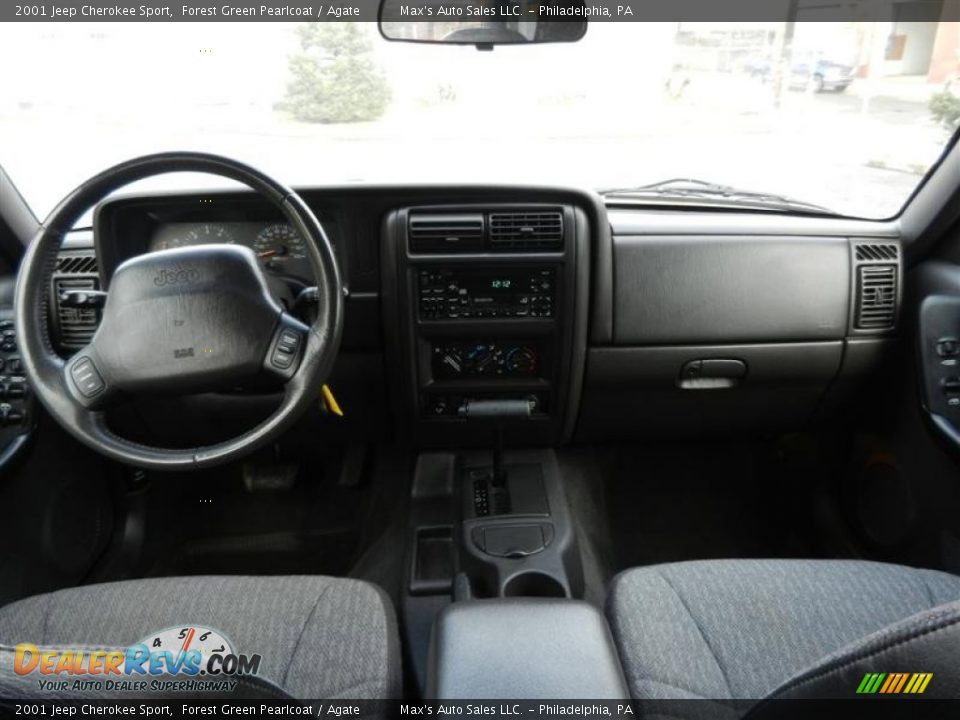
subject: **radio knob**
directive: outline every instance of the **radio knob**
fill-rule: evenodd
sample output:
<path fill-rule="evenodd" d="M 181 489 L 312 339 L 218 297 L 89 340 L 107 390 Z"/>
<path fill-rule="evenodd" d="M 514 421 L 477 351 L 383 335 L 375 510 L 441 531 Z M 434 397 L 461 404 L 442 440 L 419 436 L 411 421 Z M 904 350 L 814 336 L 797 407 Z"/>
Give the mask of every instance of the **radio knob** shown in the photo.
<path fill-rule="evenodd" d="M 506 367 L 509 374 L 516 375 L 529 375 L 535 372 L 537 365 L 537 357 L 535 351 L 528 347 L 515 347 L 508 352 L 506 359 Z"/>

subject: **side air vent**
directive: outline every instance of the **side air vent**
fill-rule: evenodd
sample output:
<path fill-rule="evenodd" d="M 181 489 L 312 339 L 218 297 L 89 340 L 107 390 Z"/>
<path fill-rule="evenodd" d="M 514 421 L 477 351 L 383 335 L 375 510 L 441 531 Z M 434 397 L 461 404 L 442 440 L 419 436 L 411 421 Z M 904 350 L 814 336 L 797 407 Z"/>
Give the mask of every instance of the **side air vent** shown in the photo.
<path fill-rule="evenodd" d="M 58 347 L 63 351 L 75 351 L 89 344 L 100 322 L 100 310 L 96 308 L 74 307 L 60 307 L 59 298 L 63 292 L 73 290 L 99 290 L 98 262 L 93 254 L 72 252 L 61 254 L 58 258 L 51 289 L 53 296 L 53 306 L 56 310 L 54 334 Z"/>
<path fill-rule="evenodd" d="M 897 299 L 897 265 L 863 265 L 857 268 L 857 302 L 855 322 L 856 328 L 864 330 L 891 330 L 895 324 Z"/>
<path fill-rule="evenodd" d="M 438 214 L 416 213 L 410 215 L 408 221 L 408 232 L 411 252 L 452 252 L 483 249 L 484 219 L 481 213 L 459 214 Z"/>
<path fill-rule="evenodd" d="M 562 215 L 558 210 L 548 212 L 515 212 L 493 213 L 489 214 L 490 224 L 490 240 L 492 247 L 500 249 L 537 249 L 558 248 L 562 246 L 563 238 L 563 224 Z"/>
<path fill-rule="evenodd" d="M 899 249 L 897 245 L 893 244 L 861 244 L 856 246 L 856 259 L 859 261 L 886 261 L 897 260 L 899 257 Z"/>

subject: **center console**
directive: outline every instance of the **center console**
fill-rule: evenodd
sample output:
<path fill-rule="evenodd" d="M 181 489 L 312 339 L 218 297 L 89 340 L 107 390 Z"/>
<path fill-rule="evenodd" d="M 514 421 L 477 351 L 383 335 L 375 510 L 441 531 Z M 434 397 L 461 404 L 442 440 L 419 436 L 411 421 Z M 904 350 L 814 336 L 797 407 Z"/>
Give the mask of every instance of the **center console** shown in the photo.
<path fill-rule="evenodd" d="M 405 207 L 394 211 L 385 218 L 382 253 L 383 316 L 389 357 L 397 359 L 392 386 L 401 390 L 395 401 L 401 428 L 420 446 L 490 445 L 494 423 L 467 423 L 468 406 L 482 401 L 527 402 L 531 411 L 515 418 L 501 418 L 508 444 L 556 444 L 566 438 L 572 428 L 582 375 L 586 330 L 589 222 L 579 206 L 559 199 L 554 202 L 449 204 Z"/>
<path fill-rule="evenodd" d="M 437 204 L 400 207 L 385 216 L 381 238 L 381 295 L 385 350 L 399 435 L 421 450 L 414 473 L 409 517 L 408 576 L 401 609 L 416 676 L 424 686 L 429 630 L 444 607 L 470 605 L 496 625 L 500 607 L 527 599 L 558 602 L 553 612 L 565 615 L 567 604 L 584 593 L 580 552 L 553 447 L 570 439 L 576 418 L 585 359 L 590 269 L 590 233 L 598 215 L 589 198 L 575 192 L 542 190 L 518 191 L 510 202 L 488 191 L 477 190 L 437 200 Z M 459 673 L 476 673 L 472 661 L 445 651 L 443 639 L 470 626 L 448 616 L 434 652 L 438 696 L 459 692 Z"/>
<path fill-rule="evenodd" d="M 450 606 L 485 608 L 479 615 L 495 625 L 499 616 L 515 621 L 514 607 L 553 613 L 566 618 L 565 607 L 585 594 L 581 551 L 563 485 L 559 463 L 554 449 L 494 449 L 420 453 L 414 470 L 410 509 L 406 582 L 400 605 L 414 673 L 421 688 L 428 683 L 427 659 L 431 627 L 436 641 L 439 624 L 438 615 Z M 436 697 L 451 697 L 468 670 L 478 671 L 470 654 L 459 655 L 470 644 L 434 645 Z M 473 632 L 471 622 L 446 624 L 449 633 Z M 601 647 L 603 638 L 591 632 L 586 646 Z M 527 643 L 517 658 L 528 657 L 538 643 Z M 503 624 L 497 630 L 507 639 L 513 634 Z M 546 671 L 557 664 L 544 660 L 541 667 Z M 483 697 L 521 697 L 503 693 Z M 522 604 L 537 599 L 542 605 Z M 541 641 L 550 644 L 547 632 Z"/>

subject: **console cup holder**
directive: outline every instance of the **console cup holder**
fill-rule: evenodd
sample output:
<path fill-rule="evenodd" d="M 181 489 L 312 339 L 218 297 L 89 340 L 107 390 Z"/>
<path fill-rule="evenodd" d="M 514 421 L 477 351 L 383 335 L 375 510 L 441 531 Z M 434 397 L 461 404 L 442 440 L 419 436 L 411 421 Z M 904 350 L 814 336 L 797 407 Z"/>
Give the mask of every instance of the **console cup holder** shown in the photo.
<path fill-rule="evenodd" d="M 567 597 L 566 589 L 559 581 L 550 575 L 535 571 L 529 571 L 513 575 L 505 584 L 503 590 L 503 597 L 528 597 L 551 598 L 563 598 Z"/>

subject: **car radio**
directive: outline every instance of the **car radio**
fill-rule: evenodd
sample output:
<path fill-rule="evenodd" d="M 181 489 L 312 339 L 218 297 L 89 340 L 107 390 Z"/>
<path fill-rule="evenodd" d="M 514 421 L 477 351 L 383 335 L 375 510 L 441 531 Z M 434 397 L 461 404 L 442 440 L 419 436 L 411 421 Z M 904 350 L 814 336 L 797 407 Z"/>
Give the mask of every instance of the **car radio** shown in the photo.
<path fill-rule="evenodd" d="M 426 320 L 473 318 L 552 318 L 555 310 L 555 272 L 553 268 L 531 267 L 523 268 L 471 270 L 437 269 L 420 269 L 418 276 L 418 293 L 420 318 Z"/>

